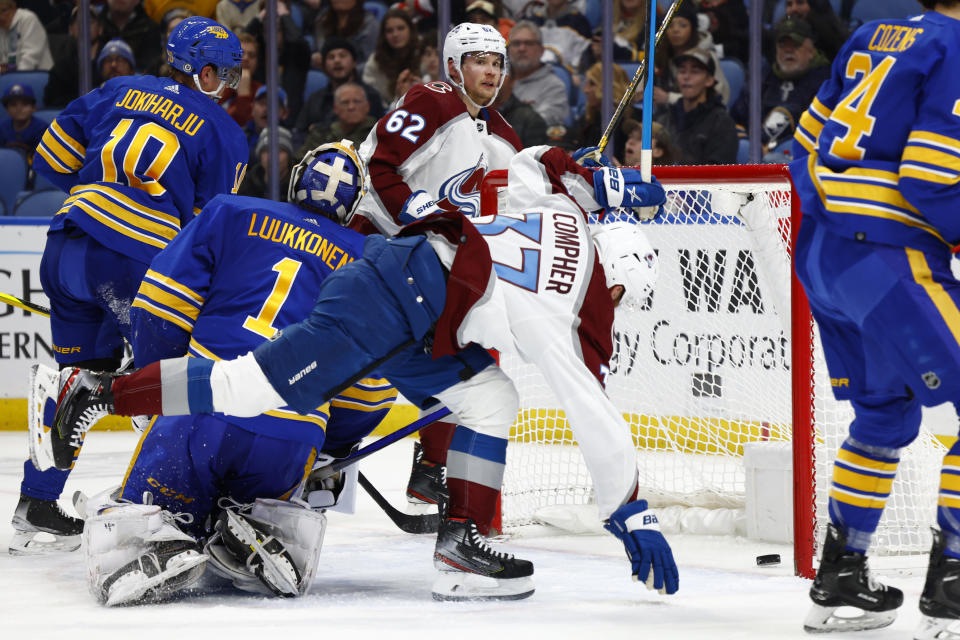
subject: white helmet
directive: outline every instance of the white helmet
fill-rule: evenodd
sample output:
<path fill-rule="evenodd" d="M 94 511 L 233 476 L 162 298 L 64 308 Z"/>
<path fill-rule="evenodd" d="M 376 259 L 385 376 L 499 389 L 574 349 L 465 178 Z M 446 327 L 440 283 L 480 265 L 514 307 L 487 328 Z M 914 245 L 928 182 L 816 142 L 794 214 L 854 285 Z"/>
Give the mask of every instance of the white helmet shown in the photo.
<path fill-rule="evenodd" d="M 442 66 L 452 84 L 459 88 L 465 97 L 476 107 L 486 107 L 494 102 L 508 72 L 507 65 L 506 44 L 504 39 L 497 29 L 489 25 L 470 23 L 461 23 L 449 31 L 444 40 Z M 502 60 L 502 70 L 497 91 L 488 103 L 484 105 L 476 105 L 468 96 L 463 84 L 461 67 L 463 58 L 467 53 L 491 52 L 500 55 Z M 449 76 L 447 61 L 452 59 L 460 79 L 459 83 Z"/>
<path fill-rule="evenodd" d="M 626 289 L 620 303 L 629 307 L 638 307 L 652 290 L 658 275 L 658 259 L 656 254 L 643 233 L 636 224 L 621 221 L 607 224 L 590 224 L 591 234 L 599 252 L 599 257 L 605 273 L 607 286 L 622 285 Z"/>

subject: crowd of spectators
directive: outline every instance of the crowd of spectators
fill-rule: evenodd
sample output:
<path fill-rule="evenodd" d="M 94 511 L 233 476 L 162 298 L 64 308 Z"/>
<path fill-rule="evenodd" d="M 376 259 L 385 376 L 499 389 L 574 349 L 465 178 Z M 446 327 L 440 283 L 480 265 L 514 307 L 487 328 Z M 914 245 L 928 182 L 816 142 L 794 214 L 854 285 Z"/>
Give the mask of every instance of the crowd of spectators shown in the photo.
<path fill-rule="evenodd" d="M 315 145 L 344 137 L 360 144 L 378 120 L 414 84 L 444 79 L 437 42 L 437 21 L 430 2 L 418 0 L 278 0 L 278 43 L 281 174 Z M 557 144 L 571 148 L 596 145 L 607 123 L 602 122 L 602 0 L 451 0 L 451 20 L 482 22 L 496 27 L 508 41 L 509 74 L 495 105 L 517 131 L 524 145 Z M 744 81 L 749 51 L 748 3 L 743 0 L 684 0 L 657 49 L 654 72 L 654 157 L 657 164 L 733 163 L 744 160 L 751 90 Z M 117 75 L 170 73 L 162 55 L 165 38 L 180 21 L 193 14 L 213 17 L 238 34 L 244 51 L 240 85 L 224 94 L 222 105 L 247 134 L 252 156 L 243 192 L 261 194 L 266 187 L 267 110 L 265 60 L 265 10 L 263 0 L 94 0 L 91 5 L 89 73 L 94 87 Z M 772 0 L 763 4 L 763 65 L 760 92 L 763 149 L 767 161 L 789 161 L 789 142 L 799 117 L 829 73 L 831 61 L 857 21 L 856 6 L 871 0 Z M 0 73 L 48 72 L 48 83 L 35 94 L 28 84 L 4 95 L 0 144 L 29 150 L 35 143 L 27 139 L 46 125 L 32 116 L 35 108 L 60 109 L 77 96 L 79 18 L 76 0 L 0 0 Z M 644 0 L 609 0 L 613 10 L 613 104 L 620 101 L 643 55 L 646 23 Z M 639 157 L 641 111 L 639 92 L 615 133 L 614 155 L 619 163 L 635 164 Z M 919 11 L 919 3 L 904 0 L 904 15 Z M 659 0 L 661 14 L 672 3 Z"/>

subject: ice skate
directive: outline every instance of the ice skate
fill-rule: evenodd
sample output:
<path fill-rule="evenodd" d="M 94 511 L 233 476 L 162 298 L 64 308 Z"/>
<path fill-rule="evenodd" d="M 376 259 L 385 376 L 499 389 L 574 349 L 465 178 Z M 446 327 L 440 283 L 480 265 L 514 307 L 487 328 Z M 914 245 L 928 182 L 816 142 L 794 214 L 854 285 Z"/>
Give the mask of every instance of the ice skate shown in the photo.
<path fill-rule="evenodd" d="M 434 557 L 434 565 L 441 574 L 433 586 L 433 598 L 439 600 L 516 600 L 531 596 L 534 591 L 532 563 L 492 549 L 478 530 L 474 521 L 470 519 L 447 518 L 441 522 Z"/>
<path fill-rule="evenodd" d="M 60 387 L 57 407 L 50 433 L 50 447 L 54 464 L 58 469 L 66 470 L 70 469 L 88 431 L 103 417 L 111 413 L 113 405 L 110 390 L 114 374 L 104 374 L 92 372 L 84 369 L 75 368 L 63 370 L 60 377 Z"/>
<path fill-rule="evenodd" d="M 447 504 L 448 494 L 445 478 L 445 466 L 423 460 L 423 450 L 420 442 L 415 442 L 413 462 L 406 492 L 408 502 L 411 506 L 411 512 L 424 513 L 433 510 L 429 507 L 437 505 L 438 509 Z"/>
<path fill-rule="evenodd" d="M 154 544 L 153 548 L 136 559 L 112 573 L 102 584 L 98 600 L 107 606 L 156 602 L 196 582 L 202 575 L 208 558 L 203 554 L 196 543 L 184 540 L 168 540 Z"/>
<path fill-rule="evenodd" d="M 960 559 L 945 555 L 946 542 L 943 533 L 937 529 L 932 529 L 933 541 L 926 580 L 919 604 L 923 617 L 915 635 L 915 640 L 960 640 L 960 563 Z"/>
<path fill-rule="evenodd" d="M 11 555 L 24 555 L 39 554 L 62 551 L 74 551 L 80 546 L 84 520 L 67 515 L 55 500 L 42 500 L 21 495 L 12 520 L 13 534 L 8 550 Z M 48 540 L 49 536 L 53 536 L 53 541 Z"/>
<path fill-rule="evenodd" d="M 870 630 L 888 626 L 895 620 L 897 608 L 902 604 L 903 596 L 901 590 L 878 583 L 870 574 L 865 554 L 845 550 L 846 537 L 831 523 L 827 529 L 820 566 L 810 592 L 810 598 L 814 603 L 804 622 L 804 630 L 811 633 Z M 842 608 L 853 611 L 852 615 L 843 615 L 843 611 L 836 613 Z"/>

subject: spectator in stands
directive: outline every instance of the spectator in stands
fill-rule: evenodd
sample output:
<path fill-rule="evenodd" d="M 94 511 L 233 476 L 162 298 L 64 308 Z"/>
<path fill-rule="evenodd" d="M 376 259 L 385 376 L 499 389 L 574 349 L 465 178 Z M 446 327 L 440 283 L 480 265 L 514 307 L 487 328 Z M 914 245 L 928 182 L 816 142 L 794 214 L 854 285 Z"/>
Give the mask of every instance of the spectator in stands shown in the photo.
<path fill-rule="evenodd" d="M 259 44 L 256 38 L 250 34 L 241 31 L 238 35 L 243 52 L 243 56 L 241 64 L 241 78 L 236 90 L 228 88 L 224 90 L 221 103 L 233 119 L 243 128 L 251 118 L 252 108 L 255 97 L 262 84 L 254 79 L 258 67 L 259 55 Z"/>
<path fill-rule="evenodd" d="M 305 141 L 295 154 L 294 161 L 299 162 L 307 152 L 324 143 L 349 139 L 357 149 L 377 123 L 377 119 L 369 115 L 369 104 L 363 87 L 356 83 L 348 82 L 337 88 L 334 95 L 334 111 L 337 118 L 326 127 L 312 126 Z"/>
<path fill-rule="evenodd" d="M 15 0 L 0 0 L 0 73 L 19 71 L 50 70 L 53 65 L 53 59 L 49 47 L 47 34 L 36 14 L 26 9 L 18 8 Z"/>
<path fill-rule="evenodd" d="M 555 61 L 571 69 L 575 69 L 584 53 L 590 45 L 592 37 L 590 25 L 586 17 L 575 9 L 571 0 L 548 0 L 542 5 L 530 5 L 528 11 L 530 15 L 529 20 L 540 27 L 544 49 L 555 56 Z"/>
<path fill-rule="evenodd" d="M 850 34 L 828 0 L 786 0 L 786 15 L 790 17 L 805 20 L 810 24 L 817 46 L 831 62 Z"/>
<path fill-rule="evenodd" d="M 824 54 L 814 47 L 813 39 L 814 35 L 810 25 L 802 19 L 787 17 L 778 23 L 774 31 L 776 42 L 776 56 L 774 65 L 766 70 L 762 81 L 761 106 L 764 124 L 762 129 L 764 152 L 771 151 L 782 143 L 792 138 L 796 123 L 812 101 L 822 83 L 830 76 L 830 62 Z M 731 116 L 738 125 L 745 128 L 749 120 L 749 88 L 745 87 L 739 99 L 731 108 Z"/>
<path fill-rule="evenodd" d="M 135 68 L 139 72 L 156 67 L 164 50 L 158 47 L 161 38 L 159 25 L 149 18 L 141 6 L 139 0 L 107 0 L 107 7 L 99 16 L 101 28 L 101 43 L 105 44 L 109 41 L 118 38 L 124 40 L 133 50 L 136 63 Z"/>
<path fill-rule="evenodd" d="M 669 107 L 660 120 L 683 155 L 683 164 L 733 164 L 736 160 L 738 143 L 735 125 L 715 90 L 715 62 L 709 51 L 693 49 L 679 55 L 675 60 L 681 100 Z"/>
<path fill-rule="evenodd" d="M 390 105 L 413 85 L 419 83 L 419 38 L 410 15 L 402 9 L 391 9 L 384 16 L 374 53 L 367 59 L 363 69 L 362 81 L 377 90 L 385 105 Z"/>
<path fill-rule="evenodd" d="M 147 16 L 156 23 L 161 25 L 161 31 L 165 19 L 171 11 L 183 9 L 189 10 L 191 15 L 206 17 L 213 19 L 215 17 L 217 0 L 143 0 L 142 6 Z M 91 4 L 103 4 L 103 0 L 91 0 Z"/>
<path fill-rule="evenodd" d="M 292 126 L 292 122 L 300 111 L 303 104 L 303 94 L 310 62 L 310 48 L 301 30 L 291 16 L 288 6 L 284 0 L 277 2 L 277 43 L 278 49 L 277 61 L 280 72 L 280 84 L 286 92 L 289 102 L 289 117 L 283 121 L 284 126 Z M 248 23 L 246 31 L 258 39 L 259 51 L 266 51 L 264 28 L 267 10 L 262 8 L 257 17 Z M 266 82 L 264 65 L 260 65 L 254 75 L 254 79 L 261 84 Z"/>
<path fill-rule="evenodd" d="M 533 107 L 519 100 L 512 92 L 514 81 L 513 75 L 507 75 L 499 92 L 493 106 L 515 130 L 524 147 L 548 144 L 547 127 L 546 122 Z"/>
<path fill-rule="evenodd" d="M 502 17 L 502 11 L 499 5 L 499 1 L 495 2 L 487 0 L 466 0 L 466 21 L 479 24 L 484 24 L 495 27 L 506 40 L 508 38 L 510 31 L 514 25 L 514 21 L 507 18 Z"/>
<path fill-rule="evenodd" d="M 269 129 L 264 129 L 261 133 L 254 154 L 255 161 L 248 166 L 245 176 L 238 191 L 239 195 L 269 198 Z M 293 150 L 291 132 L 282 126 L 277 129 L 279 172 L 279 201 L 287 201 L 287 186 L 292 165 Z"/>
<path fill-rule="evenodd" d="M 565 123 L 569 113 L 569 99 L 566 85 L 554 72 L 551 65 L 540 62 L 544 52 L 540 28 L 532 22 L 524 20 L 517 23 L 511 31 L 508 42 L 508 52 L 510 59 L 510 74 L 514 76 L 513 94 L 520 100 L 532 106 L 546 122 L 548 127 Z"/>
<path fill-rule="evenodd" d="M 444 77 L 440 65 L 440 52 L 438 48 L 437 30 L 431 30 L 421 36 L 420 70 L 420 74 L 421 81 L 425 83 L 433 81 L 443 81 Z"/>
<path fill-rule="evenodd" d="M 54 64 L 49 73 L 49 78 L 44 93 L 44 103 L 47 108 L 62 109 L 79 95 L 79 71 L 77 61 L 79 26 L 79 8 L 75 8 L 72 13 L 68 30 L 69 35 L 61 43 L 54 56 Z M 90 51 L 91 87 L 99 86 L 102 81 L 99 74 L 99 66 L 96 62 L 99 56 L 101 46 L 99 41 L 100 27 L 96 10 L 91 7 L 90 36 L 91 45 Z"/>
<path fill-rule="evenodd" d="M 653 122 L 651 129 L 651 145 L 652 163 L 656 166 L 667 166 L 679 164 L 680 152 L 673 144 L 666 128 L 660 122 Z M 626 137 L 623 160 L 623 166 L 639 166 L 641 161 L 642 139 L 642 125 L 634 120 L 628 120 L 624 125 L 623 129 Z"/>
<path fill-rule="evenodd" d="M 603 70 L 602 63 L 598 62 L 588 69 L 585 75 L 582 87 L 586 100 L 586 106 L 583 114 L 575 123 L 563 138 L 563 146 L 572 149 L 595 146 L 599 143 L 607 124 L 601 120 L 602 88 L 602 78 Z M 611 145 L 615 158 L 623 158 L 626 137 L 624 127 L 629 119 L 634 118 L 634 109 L 628 105 L 623 115 L 620 126 L 616 131 Z M 618 104 L 623 97 L 630 81 L 622 67 L 613 65 L 613 104 Z"/>
<path fill-rule="evenodd" d="M 716 54 L 721 58 L 734 58 L 747 65 L 749 59 L 749 23 L 747 9 L 744 0 L 700 0 L 699 10 L 701 15 L 705 15 L 709 21 L 709 31 L 719 50 Z"/>
<path fill-rule="evenodd" d="M 258 142 L 260 138 L 261 133 L 267 125 L 268 117 L 268 110 L 267 87 L 262 85 L 257 91 L 251 110 L 251 118 L 242 129 L 247 137 L 252 159 Z M 283 89 L 278 87 L 278 121 L 282 122 L 287 119 L 289 115 L 287 95 Z"/>
<path fill-rule="evenodd" d="M 9 119 L 0 121 L 0 147 L 14 149 L 22 153 L 30 166 L 34 152 L 49 124 L 40 120 L 34 116 L 36 109 L 36 100 L 33 90 L 29 85 L 21 84 L 12 84 L 4 93 L 0 101 L 10 115 Z"/>
<path fill-rule="evenodd" d="M 162 18 L 160 22 L 160 40 L 159 45 L 161 51 L 165 51 L 167 42 L 170 35 L 179 23 L 188 17 L 196 15 L 192 10 L 184 8 L 175 8 L 168 11 Z M 166 56 L 162 55 L 153 65 L 145 70 L 146 74 L 153 75 L 159 77 L 171 77 L 173 69 L 166 61 Z"/>
<path fill-rule="evenodd" d="M 325 127 L 333 121 L 334 92 L 341 85 L 348 82 L 356 83 L 364 88 L 370 108 L 370 115 L 377 119 L 386 112 L 379 93 L 373 88 L 359 80 L 356 68 L 357 64 L 355 48 L 349 40 L 341 38 L 329 38 L 325 43 L 321 53 L 323 57 L 323 70 L 329 81 L 328 86 L 312 93 L 297 118 L 296 123 L 296 130 L 304 134 L 313 126 Z"/>
<path fill-rule="evenodd" d="M 236 32 L 245 30 L 248 23 L 252 20 L 257 17 L 260 11 L 263 7 L 263 0 L 219 0 L 216 7 L 216 15 L 215 19 L 232 31 Z"/>
<path fill-rule="evenodd" d="M 133 52 L 129 45 L 121 39 L 115 39 L 107 42 L 103 47 L 98 57 L 97 62 L 101 79 L 105 82 L 115 77 L 134 75 L 135 62 Z"/>
<path fill-rule="evenodd" d="M 615 62 L 635 62 L 642 58 L 642 47 L 646 23 L 644 5 L 643 0 L 622 0 L 614 5 L 614 32 L 613 55 Z M 584 51 L 579 61 L 578 68 L 582 74 L 593 65 L 602 61 L 602 46 L 603 36 L 602 25 L 598 25 L 593 31 L 591 43 Z M 680 6 L 692 5 L 692 0 L 688 0 Z"/>
<path fill-rule="evenodd" d="M 323 57 L 320 53 L 327 38 L 337 37 L 348 39 L 353 45 L 358 60 L 365 60 L 373 53 L 381 26 L 373 15 L 365 11 L 361 0 L 330 0 L 329 5 L 316 19 L 314 30 L 314 52 L 312 57 L 311 66 L 316 69 L 323 69 Z"/>
<path fill-rule="evenodd" d="M 714 90 L 726 106 L 730 96 L 729 84 L 719 64 L 719 60 L 715 52 L 712 37 L 709 33 L 698 31 L 698 15 L 696 5 L 690 2 L 684 2 L 679 8 L 667 29 L 665 37 L 657 48 L 655 59 L 655 86 L 653 99 L 658 113 L 662 113 L 664 109 L 677 103 L 681 98 L 677 77 L 677 69 L 675 61 L 678 56 L 693 49 L 700 49 L 708 52 L 713 61 L 714 77 Z"/>

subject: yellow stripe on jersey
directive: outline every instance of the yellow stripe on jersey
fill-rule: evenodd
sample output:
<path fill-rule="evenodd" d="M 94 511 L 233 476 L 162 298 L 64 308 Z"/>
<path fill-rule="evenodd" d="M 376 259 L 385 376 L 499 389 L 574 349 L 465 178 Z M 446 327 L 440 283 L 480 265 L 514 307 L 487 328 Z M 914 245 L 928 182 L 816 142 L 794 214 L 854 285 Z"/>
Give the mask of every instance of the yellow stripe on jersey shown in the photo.
<path fill-rule="evenodd" d="M 885 494 L 889 495 L 894 477 L 879 477 L 862 473 L 838 466 L 835 466 L 833 472 L 833 482 L 843 486 L 852 491 L 873 494 Z"/>
<path fill-rule="evenodd" d="M 198 342 L 191 336 L 188 348 L 196 352 L 206 359 L 217 360 L 221 360 L 216 355 Z"/>
<path fill-rule="evenodd" d="M 941 473 L 940 478 L 940 489 L 960 493 L 960 475 L 953 473 Z M 960 498 L 960 494 L 956 497 Z"/>
<path fill-rule="evenodd" d="M 952 185 L 960 181 L 960 177 L 957 173 L 940 171 L 931 168 L 913 164 L 901 164 L 900 171 L 900 176 L 904 178 L 911 178 L 937 184 Z"/>
<path fill-rule="evenodd" d="M 150 269 L 148 269 L 144 276 L 144 280 L 152 280 L 180 293 L 182 297 L 192 299 L 197 306 L 202 306 L 204 302 L 204 298 L 193 290 L 163 274 Z"/>
<path fill-rule="evenodd" d="M 143 296 L 155 303 L 171 309 L 180 313 L 193 321 L 195 321 L 200 312 L 200 307 L 182 298 L 144 280 L 141 285 L 136 296 Z"/>
<path fill-rule="evenodd" d="M 938 507 L 956 508 L 960 508 L 960 496 L 957 496 L 945 494 L 940 494 L 938 500 Z"/>
<path fill-rule="evenodd" d="M 850 466 L 857 467 L 877 473 L 895 473 L 899 462 L 888 462 L 872 459 L 858 454 L 842 447 L 838 452 L 837 456 L 837 460 L 841 461 Z"/>
<path fill-rule="evenodd" d="M 908 137 L 907 144 L 918 142 L 933 146 L 939 147 L 945 150 L 954 152 L 956 154 L 960 154 L 960 140 L 951 137 L 936 133 L 927 131 L 912 131 Z"/>
<path fill-rule="evenodd" d="M 830 116 L 833 110 L 828 108 L 815 96 L 808 110 L 822 121 L 826 121 Z"/>
<path fill-rule="evenodd" d="M 105 185 L 93 184 L 89 184 L 76 187 L 71 191 L 71 195 L 91 191 L 100 193 L 108 197 L 118 200 L 120 204 L 141 215 L 153 219 L 158 223 L 167 225 L 176 229 L 178 233 L 180 229 L 180 221 L 179 217 L 167 213 L 161 210 L 155 209 L 140 203 L 123 193 Z"/>
<path fill-rule="evenodd" d="M 48 150 L 46 148 L 42 142 L 36 148 L 37 153 L 56 171 L 60 173 L 67 174 L 75 172 L 65 165 Z"/>
<path fill-rule="evenodd" d="M 942 467 L 944 469 L 954 470 L 955 471 L 960 472 L 960 455 L 948 455 L 950 454 L 944 456 Z"/>
<path fill-rule="evenodd" d="M 193 323 L 189 323 L 181 317 L 174 314 L 163 308 L 157 306 L 148 301 L 138 297 L 134 301 L 131 306 L 143 309 L 154 315 L 172 323 L 178 326 L 189 333 L 193 330 Z"/>
<path fill-rule="evenodd" d="M 48 152 L 58 160 L 60 164 L 69 168 L 73 172 L 77 171 L 82 165 L 82 157 L 78 157 L 62 145 L 51 133 L 50 128 L 43 133 L 38 149 L 44 150 Z M 47 154 L 42 152 L 43 157 L 47 159 Z"/>
<path fill-rule="evenodd" d="M 61 141 L 66 145 L 70 147 L 72 151 L 78 155 L 82 159 L 86 154 L 86 148 L 64 131 L 56 119 L 51 123 L 50 127 L 59 139 Z"/>
<path fill-rule="evenodd" d="M 94 207 L 84 200 L 79 199 L 70 204 L 80 207 L 94 219 L 108 227 L 133 239 L 162 249 L 166 246 L 167 242 L 155 238 L 136 231 L 126 226 L 121 224 Z M 60 214 L 70 208 L 66 206 L 57 213 Z"/>
<path fill-rule="evenodd" d="M 842 503 L 858 507 L 878 509 L 882 509 L 885 507 L 886 499 L 882 498 L 869 497 L 846 491 L 835 486 L 830 488 L 829 497 Z"/>
<path fill-rule="evenodd" d="M 953 300 L 940 283 L 934 281 L 925 256 L 921 251 L 905 248 L 909 263 L 916 282 L 921 285 L 939 312 L 944 322 L 948 327 L 956 342 L 960 345 L 960 311 Z"/>

